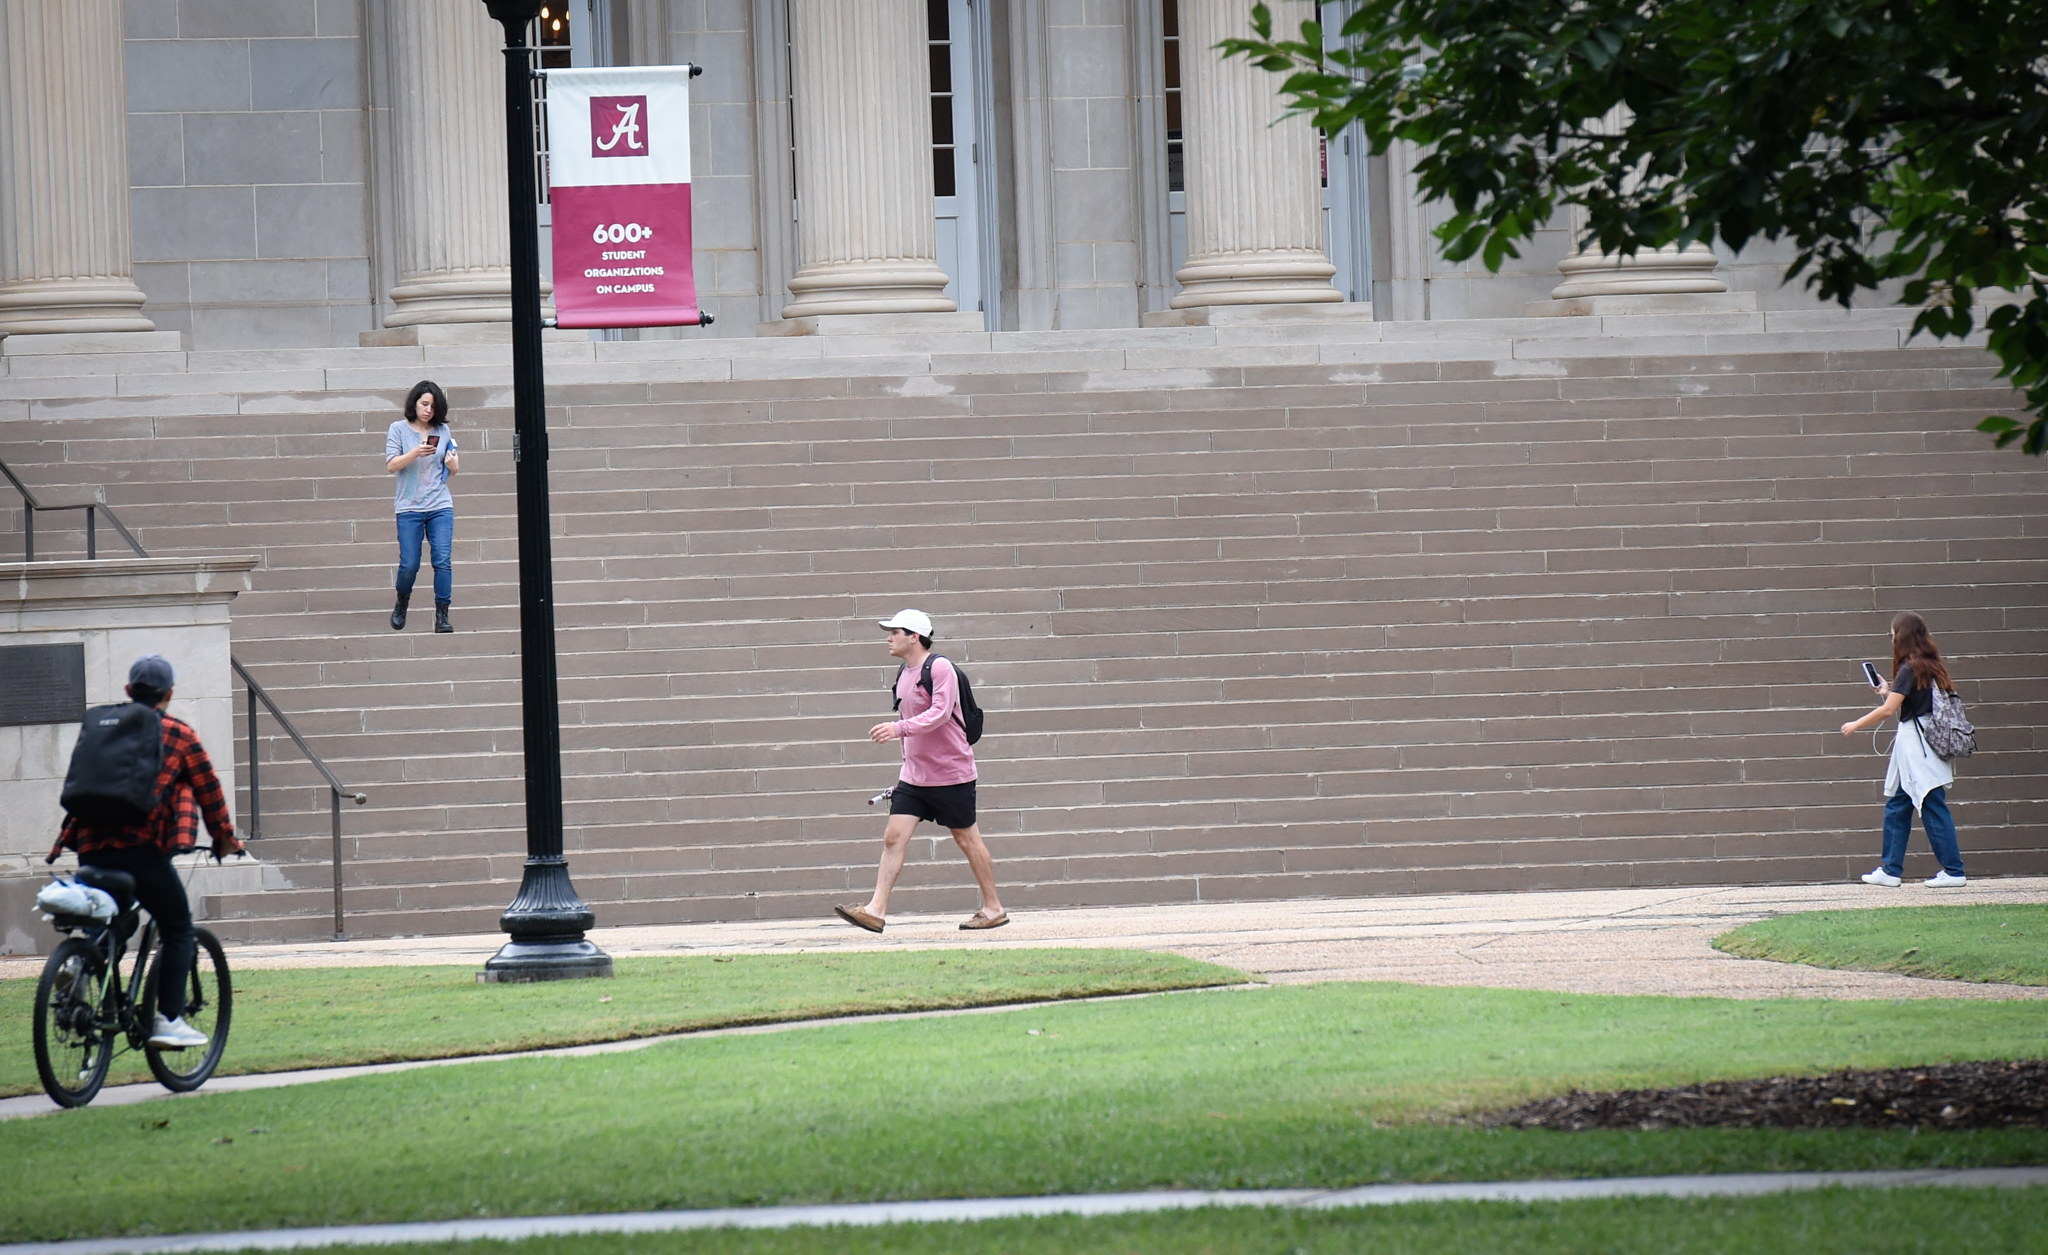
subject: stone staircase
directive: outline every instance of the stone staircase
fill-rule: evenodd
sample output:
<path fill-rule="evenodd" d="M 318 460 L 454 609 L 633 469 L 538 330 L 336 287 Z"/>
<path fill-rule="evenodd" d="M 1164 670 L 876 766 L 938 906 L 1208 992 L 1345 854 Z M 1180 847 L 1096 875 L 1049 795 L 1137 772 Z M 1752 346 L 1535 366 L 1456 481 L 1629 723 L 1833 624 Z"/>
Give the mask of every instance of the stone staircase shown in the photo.
<path fill-rule="evenodd" d="M 1982 744 L 1955 794 L 1971 874 L 2042 872 L 2048 843 L 2048 471 L 1969 430 L 2010 398 L 1977 348 L 1900 348 L 1902 319 L 1888 312 L 883 337 L 549 345 L 551 471 L 568 849 L 577 886 L 604 925 L 818 913 L 870 886 L 881 818 L 862 803 L 894 778 L 894 749 L 865 742 L 893 671 L 873 621 L 907 604 L 929 611 L 990 715 L 981 757 L 983 821 L 1009 903 L 1016 907 L 1401 892 L 1843 878 L 1873 861 L 1883 760 L 1829 730 L 1868 705 L 1854 661 L 1879 661 L 1890 612 L 1924 609 L 1951 655 Z M 346 782 L 372 797 L 344 814 L 350 932 L 363 935 L 489 931 L 516 886 L 524 853 L 509 388 L 502 346 L 9 360 L 0 382 L 0 456 L 42 486 L 98 485 L 153 552 L 261 552 L 255 590 L 236 603 L 235 648 Z M 407 387 L 424 374 L 449 386 L 460 443 L 454 637 L 385 626 L 394 553 L 381 437 Z M 249 940 L 327 935 L 327 793 L 285 747 L 264 754 L 264 856 L 293 887 L 208 899 L 219 932 Z M 902 909 L 971 909 L 974 891 L 947 838 L 924 828 L 901 887 Z"/>

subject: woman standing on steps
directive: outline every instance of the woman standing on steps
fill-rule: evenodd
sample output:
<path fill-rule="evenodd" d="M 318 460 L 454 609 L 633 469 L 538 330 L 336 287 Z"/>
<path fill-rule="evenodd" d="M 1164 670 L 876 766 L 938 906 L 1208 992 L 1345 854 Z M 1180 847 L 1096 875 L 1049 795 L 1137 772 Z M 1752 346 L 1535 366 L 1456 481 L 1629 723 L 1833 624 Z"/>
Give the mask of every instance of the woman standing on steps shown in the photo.
<path fill-rule="evenodd" d="M 1954 686 L 1938 648 L 1920 615 L 1907 611 L 1896 616 L 1891 626 L 1893 680 L 1877 685 L 1882 703 L 1859 719 L 1841 725 L 1845 737 L 1880 724 L 1888 717 L 1897 716 L 1897 727 L 1883 790 L 1886 798 L 1881 866 L 1860 877 L 1867 884 L 1895 888 L 1903 882 L 1903 860 L 1916 811 L 1942 870 L 1924 883 L 1933 888 L 1966 884 L 1955 827 L 1946 802 L 1946 789 L 1954 780 L 1953 768 L 1928 747 L 1917 721 L 1932 712 L 1934 688 L 1953 693 Z"/>
<path fill-rule="evenodd" d="M 396 476 L 396 522 L 400 556 L 396 579 L 396 603 L 389 622 L 394 631 L 405 628 L 408 604 L 419 567 L 423 538 L 431 552 L 436 613 L 434 632 L 453 632 L 448 613 L 452 597 L 452 543 L 454 516 L 449 479 L 460 470 L 455 442 L 447 424 L 449 408 L 443 389 L 431 381 L 421 381 L 410 390 L 401 419 L 392 423 L 386 435 L 386 471 Z"/>

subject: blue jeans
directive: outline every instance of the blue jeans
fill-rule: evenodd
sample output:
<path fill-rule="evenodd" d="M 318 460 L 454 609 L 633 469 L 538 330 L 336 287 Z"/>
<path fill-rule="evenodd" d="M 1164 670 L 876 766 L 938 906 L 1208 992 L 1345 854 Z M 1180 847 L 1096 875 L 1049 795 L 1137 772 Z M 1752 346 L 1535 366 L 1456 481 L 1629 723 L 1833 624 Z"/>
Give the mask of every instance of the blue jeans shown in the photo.
<path fill-rule="evenodd" d="M 444 508 L 439 510 L 399 512 L 396 517 L 400 556 L 395 589 L 401 595 L 410 595 L 420 566 L 423 536 L 431 552 L 435 602 L 444 603 L 452 600 L 452 541 L 454 517 L 452 509 Z"/>
<path fill-rule="evenodd" d="M 1955 826 L 1945 800 L 1945 789 L 1936 788 L 1924 795 L 1921 810 L 1922 823 L 1930 845 L 1943 870 L 1958 877 L 1964 875 Z M 1914 811 L 1910 795 L 1902 790 L 1887 801 L 1884 824 L 1883 871 L 1894 876 L 1903 876 L 1903 861 L 1909 839 Z"/>

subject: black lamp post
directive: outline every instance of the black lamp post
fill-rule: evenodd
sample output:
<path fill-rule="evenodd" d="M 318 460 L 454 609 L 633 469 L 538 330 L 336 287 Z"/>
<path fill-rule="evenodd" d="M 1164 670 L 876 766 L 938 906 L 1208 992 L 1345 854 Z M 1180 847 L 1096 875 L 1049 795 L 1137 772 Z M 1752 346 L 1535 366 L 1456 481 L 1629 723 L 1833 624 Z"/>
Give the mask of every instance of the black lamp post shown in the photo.
<path fill-rule="evenodd" d="M 491 17 L 504 28 L 515 428 L 514 445 L 519 564 L 525 807 L 528 852 L 519 893 L 501 917 L 501 928 L 512 938 L 484 965 L 485 981 L 531 981 L 613 975 L 612 959 L 583 936 L 596 920 L 571 883 L 565 853 L 549 511 L 538 253 L 531 51 L 525 37 L 544 0 L 484 0 Z"/>

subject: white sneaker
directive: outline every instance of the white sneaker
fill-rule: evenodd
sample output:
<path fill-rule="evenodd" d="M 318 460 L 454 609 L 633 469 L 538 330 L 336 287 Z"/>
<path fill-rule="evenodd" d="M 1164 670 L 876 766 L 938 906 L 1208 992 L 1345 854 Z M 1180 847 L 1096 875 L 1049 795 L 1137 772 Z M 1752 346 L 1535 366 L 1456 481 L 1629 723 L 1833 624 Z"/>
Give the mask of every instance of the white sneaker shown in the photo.
<path fill-rule="evenodd" d="M 182 1018 L 168 1019 L 157 1012 L 148 1045 L 159 1048 L 178 1049 L 204 1047 L 209 1040 L 207 1036 L 184 1022 Z"/>
<path fill-rule="evenodd" d="M 1899 887 L 1902 883 L 1901 877 L 1888 874 L 1880 867 L 1868 873 L 1862 875 L 1861 879 L 1864 883 L 1876 886 L 1889 887 Z"/>
<path fill-rule="evenodd" d="M 1965 885 L 1968 881 L 1965 875 L 1953 875 L 1943 870 L 1933 877 L 1926 880 L 1924 884 L 1929 887 L 1952 887 Z"/>

